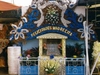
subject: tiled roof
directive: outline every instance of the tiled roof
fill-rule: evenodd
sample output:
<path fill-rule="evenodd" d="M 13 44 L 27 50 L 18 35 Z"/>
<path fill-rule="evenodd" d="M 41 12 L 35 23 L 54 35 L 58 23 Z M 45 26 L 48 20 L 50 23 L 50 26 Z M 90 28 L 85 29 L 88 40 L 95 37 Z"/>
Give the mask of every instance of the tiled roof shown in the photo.
<path fill-rule="evenodd" d="M 0 2 L 0 11 L 5 11 L 12 10 L 16 10 L 22 7 L 18 6 L 17 6 L 13 4 L 7 2 L 1 1 Z"/>

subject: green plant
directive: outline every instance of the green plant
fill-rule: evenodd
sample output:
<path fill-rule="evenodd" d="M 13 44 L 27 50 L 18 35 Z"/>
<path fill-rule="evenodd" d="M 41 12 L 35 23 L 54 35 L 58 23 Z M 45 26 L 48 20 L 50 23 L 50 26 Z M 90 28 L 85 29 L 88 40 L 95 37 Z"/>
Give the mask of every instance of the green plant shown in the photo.
<path fill-rule="evenodd" d="M 79 44 L 81 43 L 76 43 L 73 45 L 66 45 L 66 57 L 73 57 L 74 55 L 78 57 L 82 57 L 83 52 L 83 48 L 81 47 L 85 44 L 83 43 Z"/>

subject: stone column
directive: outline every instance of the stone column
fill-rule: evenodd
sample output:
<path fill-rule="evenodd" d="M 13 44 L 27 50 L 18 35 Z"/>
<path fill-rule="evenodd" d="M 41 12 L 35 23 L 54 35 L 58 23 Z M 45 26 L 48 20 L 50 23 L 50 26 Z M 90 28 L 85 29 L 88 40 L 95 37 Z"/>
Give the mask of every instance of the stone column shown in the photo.
<path fill-rule="evenodd" d="M 18 74 L 18 69 L 19 69 L 18 65 L 19 59 L 18 58 L 20 57 L 21 53 L 21 47 L 19 46 L 12 46 L 8 47 L 8 73 L 11 74 Z"/>

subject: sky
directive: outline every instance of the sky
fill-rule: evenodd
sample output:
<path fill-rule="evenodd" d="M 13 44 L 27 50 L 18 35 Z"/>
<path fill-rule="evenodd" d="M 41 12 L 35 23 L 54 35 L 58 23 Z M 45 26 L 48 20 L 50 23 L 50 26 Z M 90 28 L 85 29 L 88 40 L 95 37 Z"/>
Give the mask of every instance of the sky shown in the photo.
<path fill-rule="evenodd" d="M 31 5 L 32 0 L 0 0 L 3 1 L 8 2 L 14 4 L 18 6 L 27 6 Z"/>

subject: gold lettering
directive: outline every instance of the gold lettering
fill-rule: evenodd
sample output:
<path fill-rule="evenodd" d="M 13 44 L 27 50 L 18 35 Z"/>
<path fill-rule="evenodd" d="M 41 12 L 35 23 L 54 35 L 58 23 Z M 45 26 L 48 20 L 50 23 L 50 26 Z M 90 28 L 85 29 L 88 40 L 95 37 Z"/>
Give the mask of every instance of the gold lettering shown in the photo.
<path fill-rule="evenodd" d="M 70 36 L 72 36 L 72 33 L 70 33 Z"/>
<path fill-rule="evenodd" d="M 67 34 L 70 34 L 70 31 L 67 31 Z"/>
<path fill-rule="evenodd" d="M 53 30 L 56 30 L 56 27 L 53 27 Z"/>
<path fill-rule="evenodd" d="M 65 30 L 65 33 L 69 32 L 67 31 L 69 30 Z"/>
<path fill-rule="evenodd" d="M 32 32 L 31 36 L 35 36 L 34 32 L 33 34 Z"/>
<path fill-rule="evenodd" d="M 40 33 L 47 30 L 58 30 L 70 35 L 71 37 L 72 35 L 72 33 L 66 29 L 61 27 L 53 26 L 48 26 L 43 28 L 42 28 L 38 30 L 37 30 L 31 34 L 31 36 L 35 36 Z"/>
<path fill-rule="evenodd" d="M 61 31 L 64 32 L 64 28 L 61 28 Z"/>
<path fill-rule="evenodd" d="M 49 26 L 49 30 L 52 30 L 52 28 L 53 27 Z"/>
<path fill-rule="evenodd" d="M 41 34 L 41 29 L 37 30 L 38 35 L 40 32 Z"/>
<path fill-rule="evenodd" d="M 43 28 L 42 27 L 42 31 L 45 31 L 47 29 Z"/>
<path fill-rule="evenodd" d="M 47 30 L 49 30 L 49 26 L 44 28 Z"/>
<path fill-rule="evenodd" d="M 61 30 L 61 28 L 59 27 L 56 29 Z"/>

